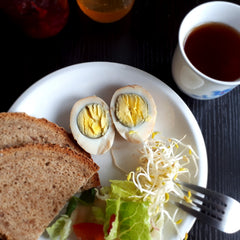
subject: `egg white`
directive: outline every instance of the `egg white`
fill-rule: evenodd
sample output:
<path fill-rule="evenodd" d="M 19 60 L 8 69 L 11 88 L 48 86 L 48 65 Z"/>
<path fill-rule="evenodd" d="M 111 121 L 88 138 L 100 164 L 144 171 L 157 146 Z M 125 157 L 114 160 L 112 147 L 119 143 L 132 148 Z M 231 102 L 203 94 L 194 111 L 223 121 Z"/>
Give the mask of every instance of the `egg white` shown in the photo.
<path fill-rule="evenodd" d="M 153 131 L 155 124 L 157 113 L 156 105 L 155 104 L 154 100 L 151 95 L 147 90 L 142 87 L 138 85 L 130 85 L 117 89 L 115 92 L 112 97 L 110 105 L 110 111 L 112 119 L 116 129 L 123 138 L 130 142 L 136 143 L 140 143 L 146 140 L 150 135 Z M 119 95 L 124 94 L 132 94 L 136 94 L 142 97 L 146 102 L 148 106 L 148 119 L 142 123 L 134 127 L 128 127 L 124 125 L 117 119 L 115 111 L 116 111 L 116 102 Z"/>
<path fill-rule="evenodd" d="M 100 98 L 96 96 L 91 96 L 79 100 L 73 105 L 70 116 L 70 128 L 74 138 L 81 147 L 86 151 L 91 154 L 97 155 L 99 154 L 103 154 L 109 150 L 114 142 L 115 132 L 114 126 L 110 115 L 109 108 L 105 101 Z M 88 137 L 81 133 L 81 132 L 78 126 L 77 119 L 80 112 L 85 106 L 91 104 L 95 104 L 93 103 L 99 104 L 103 107 L 102 108 L 106 110 L 109 123 L 108 129 L 104 135 L 98 138 L 92 138 Z"/>

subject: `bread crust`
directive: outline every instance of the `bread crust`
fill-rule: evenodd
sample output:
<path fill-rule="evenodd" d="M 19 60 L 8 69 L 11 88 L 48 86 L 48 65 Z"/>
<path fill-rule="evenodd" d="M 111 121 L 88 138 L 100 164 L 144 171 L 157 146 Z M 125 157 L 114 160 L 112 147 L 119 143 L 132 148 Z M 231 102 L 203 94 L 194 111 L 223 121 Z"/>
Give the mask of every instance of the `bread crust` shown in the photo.
<path fill-rule="evenodd" d="M 38 118 L 34 117 L 22 112 L 2 112 L 0 115 L 0 134 L 1 138 L 0 143 L 0 149 L 11 147 L 15 147 L 22 146 L 29 143 L 40 143 L 45 144 L 47 143 L 60 145 L 62 147 L 69 148 L 75 151 L 79 154 L 81 154 L 89 158 L 93 161 L 90 154 L 85 151 L 76 143 L 71 134 L 66 131 L 65 129 L 50 121 L 44 118 Z M 86 190 L 100 185 L 100 180 L 97 172 L 86 184 L 81 190 Z"/>
<path fill-rule="evenodd" d="M 4 236 L 8 240 L 19 240 L 20 235 L 22 240 L 37 240 L 55 216 L 57 216 L 71 196 L 75 194 L 81 186 L 83 186 L 90 177 L 98 171 L 99 167 L 92 161 L 68 148 L 63 148 L 58 145 L 33 143 L 17 147 L 11 147 L 0 150 L 0 236 Z"/>
<path fill-rule="evenodd" d="M 50 121 L 44 118 L 38 118 L 34 117 L 22 112 L 2 112 L 0 115 L 0 132 L 2 139 L 0 142 L 0 148 L 11 147 L 23 145 L 27 143 L 47 143 L 58 144 L 62 147 L 68 147 L 79 152 L 86 154 L 90 157 L 91 156 L 87 153 L 76 144 L 71 136 L 65 129 Z"/>

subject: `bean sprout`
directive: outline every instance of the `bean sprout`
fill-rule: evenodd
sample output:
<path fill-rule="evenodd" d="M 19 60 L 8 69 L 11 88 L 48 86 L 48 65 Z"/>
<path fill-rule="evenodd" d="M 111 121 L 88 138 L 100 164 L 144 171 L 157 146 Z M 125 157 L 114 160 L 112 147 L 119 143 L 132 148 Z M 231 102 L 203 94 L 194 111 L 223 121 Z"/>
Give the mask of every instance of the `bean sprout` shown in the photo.
<path fill-rule="evenodd" d="M 195 165 L 195 172 L 194 177 L 196 177 L 198 173 L 198 165 L 197 163 L 198 157 L 192 147 L 183 143 L 185 137 L 179 140 L 175 138 L 161 139 L 157 133 L 153 133 L 151 138 L 144 142 L 143 147 L 141 150 L 140 165 L 136 170 L 130 172 L 127 178 L 128 180 L 133 182 L 140 191 L 140 196 L 143 201 L 150 201 L 149 210 L 150 221 L 152 225 L 152 231 L 157 231 L 161 234 L 163 227 L 165 215 L 168 218 L 175 228 L 179 235 L 178 225 L 181 221 L 175 221 L 176 212 L 171 217 L 164 205 L 169 201 L 169 195 L 175 195 L 186 201 L 190 202 L 191 193 L 185 196 L 180 186 L 173 180 L 177 180 L 179 176 L 186 175 L 189 181 L 191 176 L 189 169 L 185 167 L 191 162 Z"/>

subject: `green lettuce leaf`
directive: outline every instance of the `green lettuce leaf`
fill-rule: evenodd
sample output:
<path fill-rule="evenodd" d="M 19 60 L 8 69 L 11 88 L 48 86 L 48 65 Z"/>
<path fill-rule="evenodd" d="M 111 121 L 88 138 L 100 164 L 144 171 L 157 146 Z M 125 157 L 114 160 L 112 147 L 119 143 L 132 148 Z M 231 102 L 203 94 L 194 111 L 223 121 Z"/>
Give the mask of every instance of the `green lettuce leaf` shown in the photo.
<path fill-rule="evenodd" d="M 81 193 L 80 198 L 82 201 L 88 204 L 90 204 L 94 202 L 95 198 L 96 192 L 95 188 L 91 188 L 91 189 L 84 191 Z"/>
<path fill-rule="evenodd" d="M 106 202 L 106 208 L 105 219 L 104 230 L 105 236 L 105 240 L 108 240 L 117 239 L 118 232 L 118 228 L 119 222 L 118 222 L 120 203 L 120 198 L 116 199 L 108 199 Z M 115 221 L 112 223 L 112 227 L 110 232 L 108 233 L 110 225 L 110 221 L 111 217 L 114 213 L 115 217 Z"/>
<path fill-rule="evenodd" d="M 150 231 L 150 224 L 148 212 L 148 204 L 143 202 L 122 202 L 120 207 L 119 218 L 119 239 L 124 240 L 128 240 L 132 239 L 137 240 L 151 240 Z"/>
<path fill-rule="evenodd" d="M 111 199 L 107 200 L 106 211 L 106 221 L 104 225 L 105 240 L 112 240 L 116 239 L 127 240 L 151 240 L 150 231 L 150 225 L 148 213 L 148 202 L 133 202 L 120 200 L 120 198 L 117 199 Z M 109 225 L 110 219 L 113 214 L 115 215 L 115 220 L 112 224 L 112 227 L 108 235 Z"/>
<path fill-rule="evenodd" d="M 55 223 L 46 229 L 46 230 L 48 233 L 51 240 L 66 240 L 70 234 L 71 232 L 71 228 L 72 222 L 68 215 L 62 215 Z"/>
<path fill-rule="evenodd" d="M 70 218 L 72 213 L 72 212 L 76 209 L 79 204 L 83 204 L 85 203 L 81 201 L 78 197 L 74 196 L 69 200 L 69 201 L 66 211 L 66 216 L 67 214 Z"/>
<path fill-rule="evenodd" d="M 139 199 L 133 197 L 137 195 L 138 195 L 139 190 L 136 187 L 133 182 L 120 180 L 110 180 L 111 184 L 111 198 L 115 199 L 120 198 L 123 200 L 137 201 Z"/>

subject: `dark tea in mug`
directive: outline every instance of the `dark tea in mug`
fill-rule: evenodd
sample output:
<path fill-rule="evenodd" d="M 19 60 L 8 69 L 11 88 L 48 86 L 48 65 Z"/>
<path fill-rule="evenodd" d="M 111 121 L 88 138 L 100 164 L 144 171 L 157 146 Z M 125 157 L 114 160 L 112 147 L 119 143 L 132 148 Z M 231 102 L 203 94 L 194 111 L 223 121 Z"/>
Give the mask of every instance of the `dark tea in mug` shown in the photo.
<path fill-rule="evenodd" d="M 221 23 L 211 22 L 199 26 L 193 29 L 187 37 L 184 45 L 184 49 L 187 56 L 191 63 L 201 72 L 211 78 L 222 81 L 234 81 L 240 78 L 240 33 L 233 28 L 225 24 Z"/>

